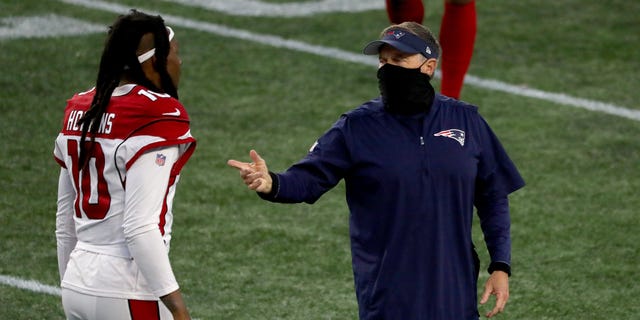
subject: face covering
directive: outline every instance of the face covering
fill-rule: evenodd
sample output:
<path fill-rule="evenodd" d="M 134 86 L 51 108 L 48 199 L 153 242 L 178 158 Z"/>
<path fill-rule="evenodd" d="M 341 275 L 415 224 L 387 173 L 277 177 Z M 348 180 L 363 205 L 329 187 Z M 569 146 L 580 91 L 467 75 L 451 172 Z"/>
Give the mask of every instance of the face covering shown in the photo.
<path fill-rule="evenodd" d="M 387 63 L 378 69 L 377 75 L 379 82 L 379 88 L 381 93 L 385 108 L 388 112 L 403 115 L 415 115 L 421 113 L 428 113 L 435 95 L 434 89 L 430 83 L 430 77 L 426 74 L 420 72 L 420 68 L 410 69 L 401 67 Z"/>

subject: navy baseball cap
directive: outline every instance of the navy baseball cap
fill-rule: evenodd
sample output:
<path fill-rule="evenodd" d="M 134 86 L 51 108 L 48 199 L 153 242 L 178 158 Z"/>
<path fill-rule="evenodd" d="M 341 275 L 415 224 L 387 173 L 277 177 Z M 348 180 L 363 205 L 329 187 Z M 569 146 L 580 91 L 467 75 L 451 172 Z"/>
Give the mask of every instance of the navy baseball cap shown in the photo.
<path fill-rule="evenodd" d="M 429 43 L 416 35 L 403 29 L 392 29 L 387 31 L 381 39 L 373 41 L 367 44 L 363 50 L 364 55 L 376 55 L 380 53 L 380 49 L 384 44 L 389 45 L 402 52 L 407 53 L 419 53 L 428 58 L 436 58 L 437 60 L 439 54 L 437 46 L 433 43 Z"/>

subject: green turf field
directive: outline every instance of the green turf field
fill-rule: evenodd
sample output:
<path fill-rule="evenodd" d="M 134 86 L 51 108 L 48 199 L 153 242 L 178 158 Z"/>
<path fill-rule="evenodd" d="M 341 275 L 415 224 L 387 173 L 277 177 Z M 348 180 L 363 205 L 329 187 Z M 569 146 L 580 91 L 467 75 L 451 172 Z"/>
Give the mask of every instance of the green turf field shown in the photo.
<path fill-rule="evenodd" d="M 235 171 L 225 165 L 228 158 L 247 159 L 251 147 L 259 151 L 274 171 L 283 170 L 304 155 L 310 146 L 342 113 L 377 95 L 375 58 L 368 63 L 350 60 L 388 24 L 384 8 L 352 12 L 332 12 L 293 17 L 244 16 L 164 1 L 150 1 L 138 8 L 162 13 L 177 32 L 183 65 L 180 95 L 192 118 L 192 132 L 199 142 L 196 152 L 183 171 L 174 206 L 175 218 L 171 260 L 194 319 L 357 319 L 349 248 L 348 219 L 342 184 L 312 205 L 280 205 L 263 202 L 244 187 Z M 528 184 L 512 196 L 513 273 L 509 305 L 499 319 L 638 319 L 640 312 L 640 218 L 640 170 L 640 31 L 640 2 L 619 0 L 497 1 L 478 0 L 478 37 L 469 73 L 479 80 L 494 80 L 507 85 L 508 90 L 495 90 L 479 81 L 466 85 L 462 98 L 476 105 L 500 137 Z M 0 182 L 0 275 L 52 286 L 59 285 L 54 230 L 58 167 L 52 156 L 53 142 L 60 127 L 65 100 L 75 92 L 93 87 L 104 36 L 84 24 L 75 35 L 7 36 L 15 27 L 7 18 L 47 17 L 48 25 L 30 30 L 54 30 L 61 17 L 101 28 L 111 23 L 117 15 L 110 9 L 131 8 L 141 1 L 115 0 L 103 9 L 51 0 L 0 1 Z M 63 319 L 59 296 L 18 288 L 5 282 L 0 284 L 0 319 Z M 437 33 L 442 12 L 442 1 L 428 0 L 425 21 Z M 327 49 L 339 49 L 337 57 L 293 49 L 286 39 Z M 541 90 L 542 98 L 521 96 L 527 90 Z M 477 246 L 484 248 L 477 223 L 474 232 Z M 486 250 L 480 251 L 484 269 L 489 262 Z M 271 46 L 260 41 L 266 36 L 275 36 Z M 283 4 L 297 1 L 260 1 L 264 3 Z M 629 116 L 611 114 L 611 106 Z M 321 1 L 300 0 L 301 5 Z"/>

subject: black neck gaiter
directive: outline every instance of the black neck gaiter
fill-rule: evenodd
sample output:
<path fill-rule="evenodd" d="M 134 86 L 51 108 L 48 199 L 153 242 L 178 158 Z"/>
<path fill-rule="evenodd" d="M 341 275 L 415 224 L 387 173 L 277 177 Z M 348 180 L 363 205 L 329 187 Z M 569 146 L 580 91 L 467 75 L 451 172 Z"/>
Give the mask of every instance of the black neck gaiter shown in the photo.
<path fill-rule="evenodd" d="M 430 83 L 430 77 L 426 74 L 420 72 L 420 68 L 410 69 L 397 66 L 387 63 L 378 69 L 377 75 L 379 82 L 379 87 L 386 110 L 391 113 L 403 115 L 414 115 L 422 113 L 428 113 L 431 107 L 436 92 Z"/>

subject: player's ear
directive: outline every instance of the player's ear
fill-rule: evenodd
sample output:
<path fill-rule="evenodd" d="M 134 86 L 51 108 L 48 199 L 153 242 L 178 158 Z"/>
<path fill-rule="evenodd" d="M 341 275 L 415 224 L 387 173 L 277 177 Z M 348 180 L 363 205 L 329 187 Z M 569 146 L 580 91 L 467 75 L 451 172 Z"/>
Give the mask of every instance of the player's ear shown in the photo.
<path fill-rule="evenodd" d="M 426 74 L 433 78 L 434 75 L 437 67 L 437 64 L 438 60 L 434 58 L 429 58 L 421 67 L 421 72 Z"/>

